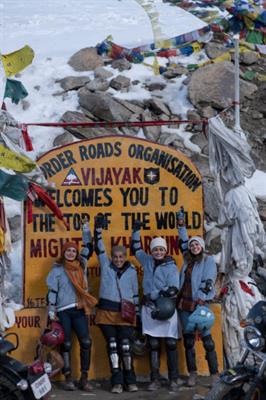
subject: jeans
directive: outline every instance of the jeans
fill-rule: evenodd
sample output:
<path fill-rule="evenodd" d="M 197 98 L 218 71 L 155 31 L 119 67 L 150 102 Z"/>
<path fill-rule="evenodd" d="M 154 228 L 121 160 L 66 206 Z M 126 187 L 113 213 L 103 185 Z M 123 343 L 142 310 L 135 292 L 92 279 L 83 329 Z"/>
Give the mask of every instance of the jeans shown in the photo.
<path fill-rule="evenodd" d="M 64 333 L 64 342 L 62 346 L 62 350 L 64 355 L 65 355 L 64 360 L 66 360 L 63 372 L 64 373 L 70 372 L 70 362 L 71 340 L 71 334 L 73 329 L 79 341 L 80 349 L 80 355 L 81 371 L 86 373 L 89 369 L 90 363 L 90 357 L 91 341 L 89 333 L 88 317 L 86 315 L 83 309 L 79 309 L 76 307 L 68 309 L 58 312 L 58 316 L 59 320 L 63 327 Z"/>

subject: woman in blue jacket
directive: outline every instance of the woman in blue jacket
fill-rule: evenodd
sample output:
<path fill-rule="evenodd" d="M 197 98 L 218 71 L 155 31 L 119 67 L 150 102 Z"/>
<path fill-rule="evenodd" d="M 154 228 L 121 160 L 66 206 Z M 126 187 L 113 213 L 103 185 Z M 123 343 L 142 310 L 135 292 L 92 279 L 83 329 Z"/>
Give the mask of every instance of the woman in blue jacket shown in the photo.
<path fill-rule="evenodd" d="M 139 389 L 136 384 L 136 376 L 134 371 L 131 345 L 131 341 L 136 323 L 136 317 L 134 323 L 129 323 L 122 318 L 121 311 L 121 299 L 125 299 L 135 304 L 136 313 L 137 315 L 139 305 L 137 272 L 134 266 L 126 260 L 126 249 L 122 246 L 113 246 L 111 250 L 111 260 L 107 255 L 102 237 L 102 229 L 105 224 L 104 218 L 99 214 L 95 219 L 95 228 L 94 232 L 95 248 L 101 268 L 101 275 L 99 297 L 95 322 L 100 327 L 107 344 L 107 349 L 111 371 L 111 377 L 112 393 L 122 393 L 124 388 L 130 392 L 135 392 Z"/>
<path fill-rule="evenodd" d="M 159 372 L 160 366 L 160 355 L 161 339 L 164 339 L 166 350 L 170 390 L 177 390 L 179 385 L 183 382 L 179 379 L 177 345 L 177 340 L 179 336 L 177 313 L 175 309 L 175 297 L 178 291 L 179 285 L 179 273 L 175 262 L 173 258 L 167 255 L 167 247 L 165 239 L 161 237 L 156 237 L 151 241 L 150 246 L 151 255 L 147 255 L 141 247 L 140 236 L 140 231 L 141 223 L 137 220 L 133 226 L 132 245 L 133 251 L 137 259 L 142 266 L 144 271 L 143 284 L 143 303 L 141 315 L 142 319 L 143 334 L 147 334 L 150 351 L 150 358 L 151 380 L 148 390 L 154 391 L 160 388 Z M 162 297 L 168 297 L 170 301 L 170 305 L 173 304 L 173 309 L 172 316 L 164 319 L 158 319 L 153 313 L 153 308 L 157 300 Z"/>
<path fill-rule="evenodd" d="M 51 320 L 58 318 L 63 327 L 64 333 L 64 341 L 61 348 L 64 361 L 63 373 L 65 376 L 64 390 L 72 390 L 78 389 L 73 382 L 71 372 L 71 341 L 72 328 L 78 337 L 80 348 L 80 353 L 81 375 L 79 383 L 79 388 L 86 391 L 91 391 L 92 387 L 87 380 L 90 364 L 91 342 L 89 330 L 88 316 L 98 301 L 88 293 L 88 285 L 86 273 L 86 264 L 92 253 L 92 239 L 87 221 L 83 226 L 82 235 L 84 246 L 80 255 L 78 247 L 75 242 L 66 242 L 63 247 L 61 257 L 53 266 L 47 277 L 48 295 L 48 314 Z"/>
<path fill-rule="evenodd" d="M 197 369 L 195 353 L 195 338 L 196 332 L 191 326 L 188 319 L 196 309 L 198 305 L 203 305 L 208 306 L 208 303 L 215 297 L 215 283 L 217 275 L 217 270 L 214 258 L 205 254 L 205 242 L 200 236 L 194 236 L 188 239 L 187 231 L 184 222 L 184 215 L 182 211 L 178 213 L 178 234 L 184 259 L 184 263 L 180 273 L 180 289 L 178 297 L 178 308 L 182 326 L 185 350 L 187 367 L 189 373 L 188 386 L 194 386 L 196 383 L 197 373 Z M 213 383 L 217 378 L 218 368 L 217 357 L 215 349 L 215 344 L 211 335 L 210 329 L 203 328 L 202 330 L 197 328 L 204 346 L 206 353 L 206 358 Z"/>

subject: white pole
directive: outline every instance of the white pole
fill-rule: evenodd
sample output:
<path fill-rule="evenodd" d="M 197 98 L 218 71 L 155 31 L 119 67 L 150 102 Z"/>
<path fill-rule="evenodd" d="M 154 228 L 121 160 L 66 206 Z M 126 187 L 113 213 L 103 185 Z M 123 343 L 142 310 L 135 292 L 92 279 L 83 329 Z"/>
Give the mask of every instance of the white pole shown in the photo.
<path fill-rule="evenodd" d="M 235 105 L 235 129 L 237 132 L 241 132 L 240 119 L 240 93 L 239 74 L 239 35 L 237 34 L 238 35 L 234 35 L 235 47 L 235 99 L 234 97 Z"/>

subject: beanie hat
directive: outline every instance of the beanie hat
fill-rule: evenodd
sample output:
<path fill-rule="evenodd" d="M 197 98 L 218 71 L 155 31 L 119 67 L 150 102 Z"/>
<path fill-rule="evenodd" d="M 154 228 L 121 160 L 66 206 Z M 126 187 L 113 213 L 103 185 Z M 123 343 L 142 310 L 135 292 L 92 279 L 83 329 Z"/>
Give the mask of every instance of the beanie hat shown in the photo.
<path fill-rule="evenodd" d="M 165 239 L 161 237 L 155 237 L 157 238 L 153 238 L 150 244 L 150 248 L 151 252 L 155 247 L 163 247 L 167 252 L 167 245 Z"/>
<path fill-rule="evenodd" d="M 190 238 L 188 242 L 188 247 L 190 248 L 191 243 L 194 241 L 197 241 L 195 242 L 199 243 L 203 250 L 205 250 L 205 243 L 204 239 L 199 236 L 194 236 Z"/>
<path fill-rule="evenodd" d="M 66 242 L 62 247 L 62 251 L 61 253 L 63 257 L 65 252 L 68 248 L 74 248 L 78 251 L 76 252 L 79 252 L 78 247 L 78 245 L 74 242 Z"/>

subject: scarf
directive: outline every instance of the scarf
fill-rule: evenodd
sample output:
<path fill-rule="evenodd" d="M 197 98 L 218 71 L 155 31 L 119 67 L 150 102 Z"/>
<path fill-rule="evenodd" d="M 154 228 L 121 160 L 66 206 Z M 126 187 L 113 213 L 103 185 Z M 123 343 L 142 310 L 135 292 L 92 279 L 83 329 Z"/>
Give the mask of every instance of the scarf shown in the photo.
<path fill-rule="evenodd" d="M 78 259 L 73 261 L 64 261 L 64 267 L 65 271 L 73 285 L 76 291 L 77 298 L 78 302 L 78 308 L 84 309 L 86 315 L 91 314 L 93 308 L 97 303 L 96 298 L 87 292 L 87 283 L 84 277 L 83 270 Z"/>

